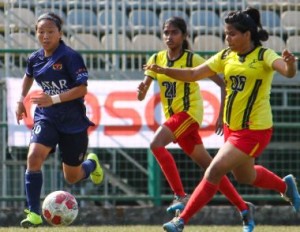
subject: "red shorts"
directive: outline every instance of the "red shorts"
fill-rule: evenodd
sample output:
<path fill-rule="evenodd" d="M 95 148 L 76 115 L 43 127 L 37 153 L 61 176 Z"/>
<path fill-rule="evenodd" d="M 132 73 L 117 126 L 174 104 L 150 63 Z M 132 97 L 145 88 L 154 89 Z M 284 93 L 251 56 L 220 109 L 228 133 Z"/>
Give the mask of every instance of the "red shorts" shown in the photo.
<path fill-rule="evenodd" d="M 252 157 L 256 157 L 260 156 L 260 155 L 270 142 L 272 135 L 273 129 L 271 128 L 263 130 L 253 130 L 245 129 L 236 131 L 230 130 L 225 124 L 224 129 L 224 137 L 225 141 L 228 141 L 237 148 Z"/>
<path fill-rule="evenodd" d="M 173 143 L 179 142 L 178 143 L 183 150 L 189 155 L 191 154 L 194 149 L 195 145 L 201 144 L 203 143 L 198 131 L 199 131 L 199 125 L 190 115 L 185 112 L 181 112 L 171 116 L 164 124 L 166 126 L 172 131 L 176 139 L 177 140 Z"/>

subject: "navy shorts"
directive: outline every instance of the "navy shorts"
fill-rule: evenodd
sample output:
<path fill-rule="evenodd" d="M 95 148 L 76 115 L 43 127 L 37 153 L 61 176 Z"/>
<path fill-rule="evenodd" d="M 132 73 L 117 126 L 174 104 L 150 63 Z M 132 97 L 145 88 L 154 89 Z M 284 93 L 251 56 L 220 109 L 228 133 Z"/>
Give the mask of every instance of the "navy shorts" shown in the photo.
<path fill-rule="evenodd" d="M 47 121 L 40 121 L 35 123 L 34 127 L 31 132 L 31 136 L 30 143 L 39 143 L 52 148 L 51 152 L 54 152 L 57 145 L 59 149 L 60 155 L 62 162 L 68 165 L 73 166 L 78 166 L 84 161 L 84 157 L 86 153 L 88 145 L 88 138 L 87 129 L 81 132 L 72 134 L 61 133 L 54 125 Z"/>

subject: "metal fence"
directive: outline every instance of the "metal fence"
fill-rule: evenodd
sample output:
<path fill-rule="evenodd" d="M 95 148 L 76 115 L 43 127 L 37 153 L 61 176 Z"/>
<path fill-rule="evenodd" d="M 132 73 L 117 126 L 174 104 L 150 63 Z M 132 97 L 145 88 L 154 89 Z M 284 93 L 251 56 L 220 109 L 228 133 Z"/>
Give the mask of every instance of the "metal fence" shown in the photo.
<path fill-rule="evenodd" d="M 161 34 L 162 24 L 166 18 L 175 15 L 185 18 L 189 28 L 189 40 L 192 50 L 204 52 L 219 50 L 224 44 L 223 19 L 228 11 L 236 9 L 243 9 L 249 5 L 260 9 L 262 22 L 265 29 L 269 31 L 270 37 L 265 45 L 279 51 L 286 47 L 296 52 L 300 52 L 299 42 L 297 44 L 300 28 L 300 14 L 298 1 L 280 1 L 276 0 L 264 1 L 242 0 L 173 0 L 96 0 L 82 1 L 74 0 L 70 1 L 62 0 L 45 1 L 41 0 L 1 0 L 0 5 L 0 49 L 34 49 L 39 46 L 34 36 L 35 32 L 35 21 L 40 14 L 47 11 L 52 11 L 60 15 L 64 21 L 63 38 L 66 43 L 81 51 L 90 71 L 91 78 L 99 79 L 125 79 L 140 78 L 142 66 L 151 53 L 163 47 Z M 12 53 L 4 55 L 1 51 L 0 64 L 0 72 L 8 76 L 22 76 L 27 53 Z M 5 66 L 10 68 L 4 69 Z"/>
<path fill-rule="evenodd" d="M 230 9 L 241 9 L 251 4 L 265 11 L 270 11 L 271 18 L 266 18 L 265 23 L 273 39 L 268 45 L 279 51 L 284 47 L 292 48 L 296 52 L 300 52 L 299 43 L 291 44 L 290 39 L 298 35 L 297 27 L 300 20 L 296 14 L 298 7 L 297 3 L 288 1 L 209 1 L 178 0 L 168 1 L 155 0 L 99 1 L 46 1 L 28 0 L 10 1 L 0 1 L 0 21 L 0 45 L 0 73 L 0 105 L 1 109 L 0 120 L 0 141 L 1 153 L 0 170 L 1 176 L 0 183 L 1 189 L 0 194 L 1 206 L 18 206 L 24 204 L 24 191 L 23 182 L 26 165 L 26 159 L 27 147 L 7 147 L 7 117 L 5 77 L 14 76 L 19 78 L 23 75 L 26 59 L 29 53 L 37 46 L 34 36 L 34 20 L 42 12 L 49 10 L 57 12 L 65 19 L 64 39 L 69 44 L 80 51 L 83 55 L 93 79 L 136 79 L 143 78 L 141 68 L 145 61 L 153 52 L 162 48 L 160 30 L 164 13 L 171 15 L 177 14 L 187 18 L 190 30 L 190 44 L 205 57 L 218 49 L 218 43 L 199 42 L 198 34 L 202 37 L 209 35 L 216 36 L 223 44 L 222 23 L 218 23 L 205 21 L 205 26 L 201 27 L 200 16 L 194 16 L 196 9 L 215 14 L 220 18 Z M 122 147 L 118 149 L 108 149 L 98 148 L 93 150 L 99 157 L 105 168 L 106 174 L 104 184 L 98 187 L 93 186 L 88 180 L 77 185 L 69 186 L 64 182 L 57 154 L 53 154 L 47 161 L 43 169 L 44 177 L 43 196 L 51 191 L 63 188 L 74 192 L 81 202 L 92 201 L 100 205 L 116 205 L 120 204 L 135 205 L 144 205 L 163 204 L 172 198 L 170 189 L 152 155 L 147 149 L 130 149 Z M 280 77 L 276 76 L 271 96 L 275 125 L 275 132 L 271 143 L 258 162 L 274 171 L 281 176 L 291 173 L 300 178 L 300 85 L 299 76 L 294 80 L 281 81 Z M 187 192 L 191 192 L 202 176 L 203 172 L 180 150 L 171 149 L 176 160 Z M 273 193 L 234 183 L 241 194 L 247 199 L 274 203 L 279 201 L 280 197 Z M 295 20 L 284 20 L 284 15 L 291 10 Z M 215 202 L 220 201 L 225 202 L 224 197 L 217 195 Z M 133 18 L 136 11 L 139 12 L 137 23 Z M 217 150 L 208 150 L 213 156 Z M 211 19 L 206 12 L 206 20 Z M 156 17 L 150 19 L 152 12 Z M 276 25 L 278 16 L 280 25 Z M 206 25 L 212 23 L 215 27 Z M 18 42 L 21 34 L 22 41 Z M 142 40 L 142 45 L 137 44 Z"/>

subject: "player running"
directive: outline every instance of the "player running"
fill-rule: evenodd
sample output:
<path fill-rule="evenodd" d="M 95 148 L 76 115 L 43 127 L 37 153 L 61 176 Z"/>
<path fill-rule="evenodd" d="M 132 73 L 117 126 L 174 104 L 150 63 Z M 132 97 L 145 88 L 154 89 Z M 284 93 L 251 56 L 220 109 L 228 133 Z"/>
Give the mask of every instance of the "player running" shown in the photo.
<path fill-rule="evenodd" d="M 62 20 L 55 13 L 45 13 L 38 18 L 36 26 L 36 34 L 42 48 L 32 53 L 28 59 L 26 72 L 23 78 L 22 91 L 20 99 L 17 105 L 16 113 L 17 121 L 22 120 L 27 114 L 23 101 L 35 80 L 41 88 L 42 92 L 30 97 L 30 102 L 37 105 L 34 114 L 34 126 L 31 133 L 30 143 L 27 158 L 27 168 L 25 174 L 25 186 L 28 209 L 26 211 L 27 217 L 21 221 L 21 226 L 26 228 L 31 227 L 36 227 L 42 224 L 42 219 L 40 211 L 40 198 L 43 181 L 42 166 L 50 153 L 54 152 L 57 145 L 59 147 L 64 177 L 68 183 L 73 184 L 90 176 L 92 180 L 95 184 L 100 184 L 103 179 L 103 172 L 98 159 L 97 155 L 92 153 L 88 155 L 84 162 L 88 144 L 88 138 L 87 129 L 94 124 L 87 118 L 84 103 L 84 97 L 87 92 L 87 88 L 88 72 L 81 56 L 75 51 L 69 47 L 61 40 L 62 34 Z"/>
<path fill-rule="evenodd" d="M 274 70 L 286 77 L 294 77 L 296 73 L 296 59 L 294 55 L 285 49 L 280 57 L 274 50 L 262 47 L 261 41 L 266 41 L 269 35 L 261 26 L 259 10 L 248 7 L 245 11 L 231 11 L 225 18 L 225 34 L 229 47 L 221 51 L 202 64 L 194 68 L 185 69 L 164 67 L 152 64 L 145 66 L 145 69 L 166 75 L 177 80 L 192 82 L 223 72 L 226 85 L 226 95 L 223 120 L 224 126 L 225 143 L 220 149 L 207 169 L 203 178 L 192 194 L 185 208 L 179 215 L 169 222 L 163 225 L 164 230 L 168 232 L 181 232 L 192 216 L 208 203 L 213 197 L 219 188 L 220 182 L 228 172 L 232 172 L 239 183 L 248 184 L 265 189 L 277 191 L 291 203 L 296 212 L 300 212 L 300 199 L 296 183 L 292 174 L 288 175 L 282 179 L 274 173 L 262 166 L 255 164 L 255 158 L 259 157 L 270 141 L 273 127 L 270 99 L 271 86 L 273 78 Z"/>
<path fill-rule="evenodd" d="M 153 79 L 157 81 L 160 89 L 160 95 L 164 113 L 167 120 L 158 128 L 150 145 L 151 150 L 159 164 L 174 194 L 174 202 L 166 210 L 173 213 L 177 210 L 183 210 L 188 199 L 188 197 L 183 187 L 175 161 L 172 155 L 165 147 L 172 142 L 178 143 L 187 155 L 201 167 L 206 169 L 212 160 L 212 158 L 204 147 L 199 131 L 203 116 L 203 101 L 198 83 L 185 81 L 183 77 L 182 81 L 177 81 L 163 74 L 158 74 L 146 69 L 144 81 L 138 87 L 138 99 L 143 100 Z M 165 67 L 175 67 L 180 68 L 195 67 L 205 62 L 204 58 L 190 51 L 187 39 L 187 27 L 185 21 L 179 17 L 172 17 L 163 24 L 163 38 L 166 45 L 167 49 L 154 54 L 148 61 L 148 65 L 156 64 Z M 219 189 L 241 213 L 246 232 L 251 232 L 255 226 L 253 216 L 254 206 L 250 203 L 245 203 L 227 177 L 225 175 L 220 182 Z M 225 95 L 224 88 L 224 82 L 219 76 L 214 75 L 209 78 L 216 83 L 221 89 L 222 101 L 221 105 L 220 116 L 217 122 L 216 133 L 222 134 L 222 127 L 223 99 Z"/>

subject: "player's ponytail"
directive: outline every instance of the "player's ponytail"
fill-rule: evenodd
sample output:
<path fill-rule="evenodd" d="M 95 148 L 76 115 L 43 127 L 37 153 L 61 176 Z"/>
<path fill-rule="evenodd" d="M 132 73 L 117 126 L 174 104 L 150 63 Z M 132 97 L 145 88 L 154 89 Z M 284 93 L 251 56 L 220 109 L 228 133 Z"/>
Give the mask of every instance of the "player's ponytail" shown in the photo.
<path fill-rule="evenodd" d="M 228 13 L 228 14 L 225 18 L 225 22 L 226 24 L 230 24 L 236 28 L 239 32 L 245 33 L 246 31 L 250 31 L 251 35 L 251 39 L 253 42 L 255 46 L 260 46 L 262 45 L 261 41 L 266 41 L 268 38 L 268 32 L 262 28 L 262 25 L 260 19 L 260 14 L 258 10 L 254 8 L 248 7 L 246 10 L 242 11 L 233 11 Z"/>
<path fill-rule="evenodd" d="M 249 15 L 256 24 L 258 28 L 257 31 L 257 33 L 254 33 L 254 38 L 253 38 L 255 43 L 258 43 L 258 45 L 261 45 L 259 41 L 267 41 L 269 36 L 268 32 L 267 31 L 263 29 L 261 22 L 260 12 L 256 9 L 254 8 L 248 7 L 244 12 Z"/>

